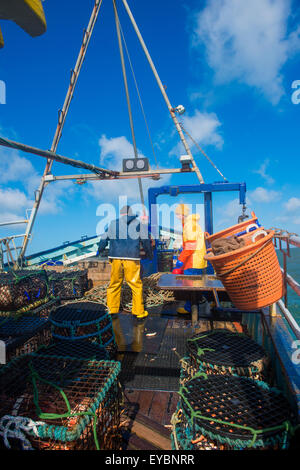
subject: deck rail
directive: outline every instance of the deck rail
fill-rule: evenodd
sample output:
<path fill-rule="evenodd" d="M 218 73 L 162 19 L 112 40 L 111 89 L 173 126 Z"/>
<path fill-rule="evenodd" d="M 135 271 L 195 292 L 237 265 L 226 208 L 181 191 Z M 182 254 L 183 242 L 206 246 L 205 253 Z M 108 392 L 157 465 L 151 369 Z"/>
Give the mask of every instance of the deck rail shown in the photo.
<path fill-rule="evenodd" d="M 300 248 L 300 237 L 295 234 L 291 234 L 275 228 L 274 243 L 275 247 L 278 247 L 283 255 L 283 268 L 281 268 L 283 275 L 285 287 L 285 291 L 284 302 L 280 299 L 277 303 L 282 313 L 292 329 L 297 338 L 300 339 L 300 327 L 292 314 L 288 309 L 287 290 L 287 285 L 289 285 L 300 298 L 300 285 L 287 271 L 287 258 L 291 256 L 290 245 Z M 285 243 L 285 247 L 283 246 Z"/>
<path fill-rule="evenodd" d="M 283 255 L 283 268 L 281 267 L 282 273 L 283 271 L 285 290 L 284 302 L 286 309 L 288 304 L 287 299 L 287 286 L 288 284 L 299 297 L 300 295 L 300 285 L 293 277 L 288 274 L 287 269 L 287 257 L 291 258 L 290 245 L 300 248 L 300 237 L 296 234 L 285 231 L 279 229 L 273 228 L 275 231 L 274 239 L 274 243 L 275 247 L 279 249 Z M 283 246 L 285 243 L 285 247 Z"/>

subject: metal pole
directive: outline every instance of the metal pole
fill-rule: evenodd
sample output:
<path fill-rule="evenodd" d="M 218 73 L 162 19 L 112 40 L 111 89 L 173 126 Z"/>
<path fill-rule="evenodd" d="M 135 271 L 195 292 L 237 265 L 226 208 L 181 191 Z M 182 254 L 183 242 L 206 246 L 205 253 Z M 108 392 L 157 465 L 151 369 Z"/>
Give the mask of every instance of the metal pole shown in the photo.
<path fill-rule="evenodd" d="M 92 164 L 86 163 L 82 161 L 59 155 L 52 151 L 43 150 L 35 147 L 30 146 L 1 137 L 0 138 L 0 146 L 17 149 L 27 153 L 40 156 L 46 158 L 53 163 L 53 159 L 58 162 L 79 168 L 83 168 L 91 171 L 97 174 L 105 174 L 109 176 L 116 176 L 120 173 L 115 171 L 105 169 Z M 43 177 L 46 178 L 46 175 Z"/>
<path fill-rule="evenodd" d="M 87 180 L 116 180 L 130 179 L 143 178 L 151 178 L 155 180 L 159 179 L 159 175 L 172 174 L 177 174 L 182 173 L 182 169 L 171 169 L 167 170 L 161 169 L 163 170 L 151 170 L 143 172 L 121 172 L 115 175 L 105 175 L 104 177 L 90 173 L 91 174 L 59 175 L 54 175 L 50 174 L 45 177 L 45 182 L 49 183 L 54 181 L 67 180 L 73 179 L 83 183 Z M 190 173 L 195 172 L 192 169 Z"/>
<path fill-rule="evenodd" d="M 184 135 L 180 125 L 178 121 L 173 107 L 170 102 L 167 94 L 158 74 L 145 43 L 126 0 L 122 0 L 122 1 L 130 19 L 139 40 L 157 82 L 168 108 L 172 118 L 181 140 L 187 153 L 191 158 L 193 167 L 201 184 L 205 183 L 204 182 L 202 175 L 199 169 L 196 164 L 193 156 Z"/>
<path fill-rule="evenodd" d="M 56 130 L 51 147 L 51 151 L 56 152 L 59 141 L 61 137 L 62 131 L 69 108 L 78 78 L 86 53 L 90 40 L 100 9 L 103 0 L 95 0 L 93 9 L 88 26 L 85 32 L 78 58 L 74 69 L 72 73 L 69 86 L 64 104 L 59 116 L 59 118 Z M 45 177 L 51 170 L 53 164 L 53 160 L 48 160 L 38 190 L 38 197 L 35 202 L 31 212 L 24 239 L 22 249 L 19 256 L 20 261 L 24 256 L 32 230 L 40 203 L 42 198 L 45 186 Z"/>
<path fill-rule="evenodd" d="M 300 248 L 300 237 L 296 235 L 294 236 L 289 237 L 289 242 L 293 245 L 299 248 Z"/>
<path fill-rule="evenodd" d="M 283 302 L 281 301 L 283 300 L 280 300 L 277 302 L 281 311 L 284 315 L 286 319 L 290 325 L 296 335 L 299 340 L 300 338 L 300 327 L 297 322 L 294 318 L 290 311 L 285 307 Z"/>
<path fill-rule="evenodd" d="M 269 315 L 272 317 L 276 317 L 277 315 L 276 303 L 275 303 L 269 306 Z"/>
<path fill-rule="evenodd" d="M 138 154 L 136 142 L 133 122 L 131 106 L 128 86 L 124 56 L 121 36 L 120 29 L 118 13 L 115 0 L 113 0 L 113 4 L 114 10 L 117 35 L 121 62 L 123 77 L 126 95 L 128 111 L 130 123 L 132 138 L 135 157 L 137 160 Z M 144 198 L 143 191 L 142 182 L 140 178 L 138 178 L 138 182 L 141 201 L 144 207 Z"/>
<path fill-rule="evenodd" d="M 28 220 L 17 220 L 19 221 L 15 221 L 3 222 L 5 223 L 1 222 L 0 225 L 1 226 L 15 225 L 18 224 L 24 224 L 28 223 Z"/>

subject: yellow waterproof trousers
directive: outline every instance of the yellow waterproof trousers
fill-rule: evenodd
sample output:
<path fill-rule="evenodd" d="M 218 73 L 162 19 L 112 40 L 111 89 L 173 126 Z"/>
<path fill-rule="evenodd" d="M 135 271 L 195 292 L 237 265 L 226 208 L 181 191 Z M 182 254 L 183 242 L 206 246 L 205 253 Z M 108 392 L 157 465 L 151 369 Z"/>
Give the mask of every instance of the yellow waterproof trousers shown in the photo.
<path fill-rule="evenodd" d="M 143 292 L 143 286 L 140 275 L 140 261 L 124 259 L 110 259 L 111 269 L 111 279 L 107 291 L 107 305 L 110 314 L 119 313 L 121 290 L 124 277 L 132 291 L 132 315 L 144 315 Z"/>

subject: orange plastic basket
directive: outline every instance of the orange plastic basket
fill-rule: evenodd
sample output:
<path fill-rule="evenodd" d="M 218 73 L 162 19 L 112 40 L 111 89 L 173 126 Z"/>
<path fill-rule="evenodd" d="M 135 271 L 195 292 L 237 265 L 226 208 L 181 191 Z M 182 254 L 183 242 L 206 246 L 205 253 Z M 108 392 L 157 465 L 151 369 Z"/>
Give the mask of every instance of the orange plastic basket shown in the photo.
<path fill-rule="evenodd" d="M 247 227 L 253 224 L 257 224 L 257 218 L 254 212 L 251 212 L 251 214 L 252 218 L 235 225 L 232 226 L 223 230 L 210 235 L 207 232 L 205 235 L 206 241 L 211 242 L 220 238 L 225 238 L 231 236 L 232 236 L 237 233 L 241 232 L 247 229 Z"/>
<path fill-rule="evenodd" d="M 232 302 L 236 308 L 243 310 L 252 310 L 268 306 L 279 300 L 285 294 L 284 289 L 283 278 L 273 242 L 274 231 L 270 231 L 267 235 L 263 237 L 251 244 L 237 250 L 221 255 L 215 256 L 209 252 L 205 257 L 213 266 L 218 277 L 222 282 Z"/>

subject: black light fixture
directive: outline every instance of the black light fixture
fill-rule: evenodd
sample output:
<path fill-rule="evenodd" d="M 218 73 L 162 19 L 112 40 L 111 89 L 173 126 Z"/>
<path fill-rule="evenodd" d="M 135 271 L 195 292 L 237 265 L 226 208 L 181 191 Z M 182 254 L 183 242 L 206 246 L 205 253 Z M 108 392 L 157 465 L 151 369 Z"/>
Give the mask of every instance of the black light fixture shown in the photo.
<path fill-rule="evenodd" d="M 149 171 L 149 162 L 147 158 L 131 158 L 127 159 L 123 159 L 123 172 L 134 172 L 145 171 Z"/>

